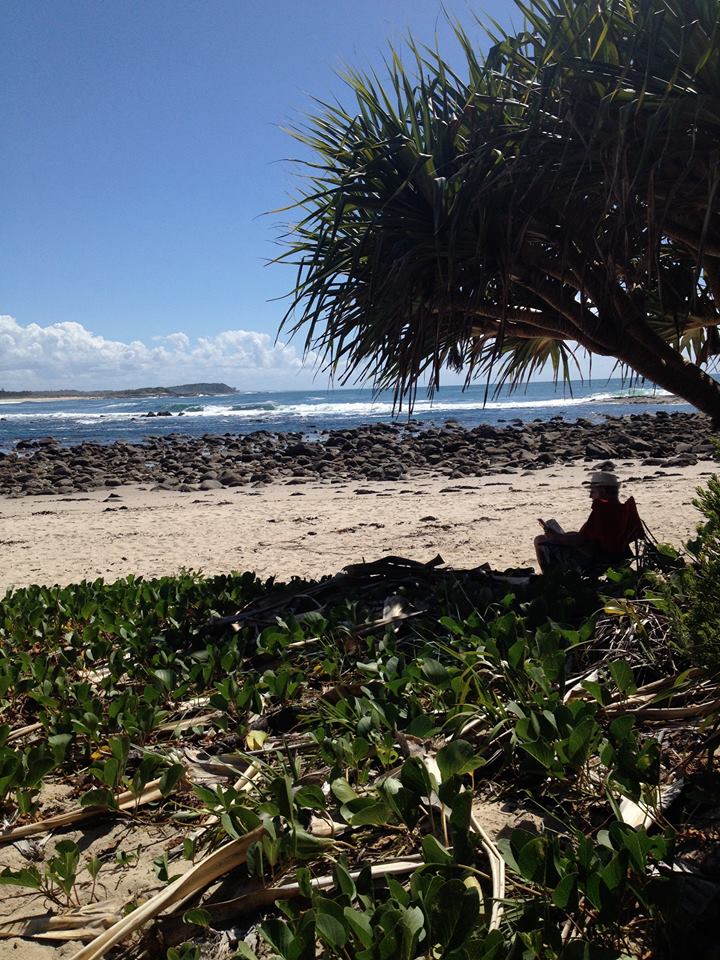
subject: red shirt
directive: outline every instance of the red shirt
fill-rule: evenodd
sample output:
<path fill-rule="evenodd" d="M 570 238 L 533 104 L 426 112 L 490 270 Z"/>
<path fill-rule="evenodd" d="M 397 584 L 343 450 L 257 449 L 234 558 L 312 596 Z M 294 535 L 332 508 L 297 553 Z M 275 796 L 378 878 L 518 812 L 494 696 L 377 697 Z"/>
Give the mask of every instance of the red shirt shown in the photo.
<path fill-rule="evenodd" d="M 628 512 L 625 504 L 619 502 L 600 499 L 592 502 L 591 513 L 588 519 L 579 531 L 582 537 L 589 541 L 601 552 L 605 554 L 621 554 L 627 545 Z"/>

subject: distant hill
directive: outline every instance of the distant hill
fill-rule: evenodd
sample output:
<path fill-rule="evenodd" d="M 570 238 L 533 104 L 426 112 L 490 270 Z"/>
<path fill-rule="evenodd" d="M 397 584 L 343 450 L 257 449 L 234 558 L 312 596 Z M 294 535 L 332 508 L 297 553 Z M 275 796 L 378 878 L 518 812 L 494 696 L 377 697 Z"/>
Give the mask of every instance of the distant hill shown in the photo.
<path fill-rule="evenodd" d="M 0 403 L 4 400 L 17 400 L 43 398 L 55 399 L 92 398 L 113 398 L 124 399 L 150 397 L 184 397 L 206 395 L 224 395 L 238 393 L 237 389 L 223 383 L 192 383 L 163 387 L 159 386 L 120 390 L 99 390 L 89 391 L 75 390 L 9 391 L 0 389 Z"/>

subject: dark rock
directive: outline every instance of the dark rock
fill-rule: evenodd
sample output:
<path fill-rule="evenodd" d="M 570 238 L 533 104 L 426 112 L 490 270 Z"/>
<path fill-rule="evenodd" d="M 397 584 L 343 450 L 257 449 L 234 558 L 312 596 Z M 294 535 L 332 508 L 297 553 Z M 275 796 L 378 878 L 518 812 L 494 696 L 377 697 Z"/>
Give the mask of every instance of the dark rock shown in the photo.
<path fill-rule="evenodd" d="M 306 456 L 315 457 L 317 450 L 317 448 L 305 443 L 296 443 L 286 447 L 284 451 L 286 455 L 291 457 Z"/>
<path fill-rule="evenodd" d="M 596 460 L 611 459 L 616 456 L 615 451 L 605 444 L 592 441 L 586 444 L 585 449 L 585 456 L 590 459 Z"/>

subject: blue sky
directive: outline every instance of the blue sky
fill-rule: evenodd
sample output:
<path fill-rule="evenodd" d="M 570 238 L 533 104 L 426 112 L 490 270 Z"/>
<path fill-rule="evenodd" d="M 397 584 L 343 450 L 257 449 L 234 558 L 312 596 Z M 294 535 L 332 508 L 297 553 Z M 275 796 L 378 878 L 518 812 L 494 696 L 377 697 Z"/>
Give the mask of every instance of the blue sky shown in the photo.
<path fill-rule="evenodd" d="M 300 365 L 301 344 L 277 347 L 273 343 L 283 308 L 277 301 L 293 284 L 290 268 L 264 265 L 277 251 L 278 220 L 263 214 L 284 204 L 293 190 L 293 171 L 286 159 L 300 150 L 281 128 L 300 121 L 315 95 L 323 100 L 344 94 L 337 72 L 344 65 L 379 69 L 391 42 L 400 46 L 409 29 L 418 41 L 434 42 L 452 58 L 454 43 L 439 0 L 366 0 L 362 5 L 344 0 L 147 0 L 138 3 L 127 0 L 5 0 L 0 9 L 4 53 L 0 61 L 1 176 L 0 181 L 0 387 L 115 386 L 213 378 L 252 388 L 309 387 L 312 375 Z M 463 0 L 446 0 L 444 8 L 470 27 L 472 10 Z M 483 9 L 501 22 L 509 23 L 509 3 L 488 0 Z"/>

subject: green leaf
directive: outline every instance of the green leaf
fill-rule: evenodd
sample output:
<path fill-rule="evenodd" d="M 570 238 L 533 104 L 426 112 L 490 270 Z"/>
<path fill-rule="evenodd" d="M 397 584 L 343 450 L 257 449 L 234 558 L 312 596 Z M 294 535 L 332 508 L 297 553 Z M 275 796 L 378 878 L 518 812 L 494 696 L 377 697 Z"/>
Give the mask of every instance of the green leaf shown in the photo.
<path fill-rule="evenodd" d="M 321 939 L 330 947 L 335 950 L 340 950 L 348 940 L 348 933 L 344 924 L 344 914 L 339 906 L 332 901 L 318 896 L 314 902 L 316 930 Z"/>
<path fill-rule="evenodd" d="M 168 669 L 157 669 L 152 671 L 153 675 L 159 680 L 166 689 L 171 690 L 175 685 L 175 675 L 173 671 Z"/>
<path fill-rule="evenodd" d="M 350 902 L 356 897 L 356 887 L 354 882 L 344 863 L 337 860 L 333 867 L 333 874 L 335 885 L 340 893 L 346 896 Z"/>
<path fill-rule="evenodd" d="M 271 947 L 279 953 L 282 958 L 289 958 L 294 938 L 292 931 L 288 923 L 283 920 L 273 918 L 264 922 L 261 926 L 261 933 Z"/>
<path fill-rule="evenodd" d="M 233 960 L 258 960 L 257 954 L 245 943 L 243 941 L 239 941 L 236 946 L 235 950 L 236 950 Z"/>
<path fill-rule="evenodd" d="M 567 874 L 560 879 L 552 894 L 552 900 L 555 905 L 561 909 L 566 910 L 574 909 L 574 904 L 577 898 L 577 874 Z"/>
<path fill-rule="evenodd" d="M 480 757 L 475 755 L 474 749 L 470 743 L 461 739 L 452 741 L 439 750 L 437 756 L 437 763 L 441 773 L 443 781 L 449 780 L 452 776 L 468 773 L 482 765 L 484 761 Z"/>
<path fill-rule="evenodd" d="M 610 663 L 609 668 L 614 681 L 620 692 L 626 696 L 635 692 L 637 688 L 634 682 L 632 670 L 626 661 L 622 660 L 616 660 Z"/>
<path fill-rule="evenodd" d="M 572 731 L 567 742 L 567 747 L 568 759 L 577 767 L 585 761 L 590 748 L 593 736 L 600 734 L 600 727 L 592 717 L 585 717 Z"/>
<path fill-rule="evenodd" d="M 625 858 L 617 853 L 604 868 L 600 872 L 600 876 L 610 891 L 616 891 L 625 880 L 626 870 Z"/>
<path fill-rule="evenodd" d="M 479 898 L 476 890 L 467 888 L 460 879 L 452 879 L 442 884 L 428 906 L 432 942 L 442 945 L 444 951 L 460 946 L 464 943 L 479 920 Z M 413 926 L 416 931 L 420 930 L 423 923 L 418 919 Z"/>
<path fill-rule="evenodd" d="M 373 933 L 370 921 L 366 913 L 346 906 L 344 909 L 344 916 L 347 924 L 351 932 L 363 947 L 370 948 L 373 942 Z"/>
<path fill-rule="evenodd" d="M 316 810 L 323 810 L 326 806 L 326 800 L 321 788 L 315 784 L 309 784 L 301 787 L 296 790 L 293 797 L 296 806 Z"/>
<path fill-rule="evenodd" d="M 419 664 L 422 672 L 428 681 L 435 685 L 440 685 L 445 683 L 449 680 L 450 675 L 446 667 L 436 659 L 426 657 L 421 660 Z"/>
<path fill-rule="evenodd" d="M 163 798 L 171 794 L 177 785 L 182 779 L 184 775 L 185 769 L 183 764 L 177 763 L 172 765 L 163 772 L 159 780 L 159 788 Z"/>
<path fill-rule="evenodd" d="M 333 794 L 340 803 L 347 804 L 354 800 L 358 799 L 358 796 L 345 779 L 341 778 L 337 778 L 329 785 Z"/>
<path fill-rule="evenodd" d="M 517 862 L 521 875 L 527 879 L 533 881 L 547 883 L 546 871 L 548 866 L 547 857 L 549 842 L 545 836 L 536 836 L 522 846 L 517 855 Z"/>
<path fill-rule="evenodd" d="M 111 789 L 106 789 L 98 788 L 87 791 L 83 794 L 80 800 L 80 807 L 101 807 L 113 809 L 117 809 L 117 800 L 116 795 Z"/>
<path fill-rule="evenodd" d="M 520 747 L 543 766 L 549 769 L 555 764 L 556 756 L 554 749 L 546 743 L 542 741 L 521 742 Z"/>
<path fill-rule="evenodd" d="M 119 769 L 119 764 L 116 758 L 110 756 L 101 767 L 96 766 L 92 768 L 92 771 L 98 779 L 108 787 L 113 788 L 117 785 L 117 781 Z"/>
<path fill-rule="evenodd" d="M 239 839 L 242 834 L 242 832 L 236 825 L 231 814 L 224 810 L 220 815 L 220 822 L 223 829 L 228 836 L 232 839 Z"/>
<path fill-rule="evenodd" d="M 293 840 L 293 851 L 295 855 L 302 859 L 310 859 L 317 856 L 333 845 L 334 842 L 332 838 L 317 837 L 301 828 L 296 826 L 293 830 L 292 836 Z"/>
<path fill-rule="evenodd" d="M 53 752 L 54 759 L 56 764 L 60 764 L 64 759 L 69 745 L 73 739 L 73 734 L 69 733 L 57 734 L 48 737 L 48 742 Z"/>
<path fill-rule="evenodd" d="M 269 784 L 268 791 L 270 795 L 276 802 L 282 816 L 290 822 L 294 822 L 295 816 L 293 801 L 292 782 L 288 776 L 278 776 Z"/>
<path fill-rule="evenodd" d="M 342 805 L 340 813 L 351 826 L 363 826 L 367 825 L 380 826 L 386 825 L 391 817 L 391 810 L 384 800 L 368 797 L 366 798 L 358 798 L 349 805 Z"/>
<path fill-rule="evenodd" d="M 186 911 L 183 915 L 183 922 L 200 926 L 204 928 L 208 928 L 210 924 L 211 916 L 207 910 L 198 907 Z"/>
<path fill-rule="evenodd" d="M 610 693 L 604 685 L 595 681 L 585 680 L 582 684 L 583 689 L 590 693 L 596 701 L 602 705 L 607 705 L 611 699 Z"/>
<path fill-rule="evenodd" d="M 418 906 L 403 908 L 401 918 L 401 922 L 406 934 L 404 938 L 404 952 L 406 957 L 410 957 L 415 955 L 415 951 L 411 949 L 421 931 L 423 930 L 425 923 L 425 918 L 422 909 Z"/>
<path fill-rule="evenodd" d="M 24 785 L 30 788 L 35 787 L 42 782 L 46 775 L 56 767 L 56 761 L 54 757 L 46 756 L 48 757 L 38 757 L 29 761 L 27 773 L 24 780 Z"/>
<path fill-rule="evenodd" d="M 42 883 L 40 875 L 36 867 L 32 866 L 15 871 L 5 868 L 0 874 L 0 884 L 7 885 L 14 885 L 28 887 L 36 890 L 41 888 Z"/>
<path fill-rule="evenodd" d="M 218 806 L 220 802 L 218 795 L 213 791 L 199 784 L 193 783 L 192 788 L 195 793 L 204 804 L 214 808 Z"/>
<path fill-rule="evenodd" d="M 296 870 L 296 880 L 299 890 L 301 896 L 308 900 L 312 900 L 313 896 L 312 874 L 307 867 L 298 867 Z"/>
<path fill-rule="evenodd" d="M 400 780 L 404 787 L 412 793 L 418 798 L 429 797 L 432 792 L 437 789 L 437 785 L 425 766 L 418 757 L 410 757 L 404 763 L 400 773 Z"/>
<path fill-rule="evenodd" d="M 427 834 L 422 841 L 423 860 L 428 863 L 447 865 L 453 863 L 453 858 L 449 851 L 443 846 L 439 842 L 432 834 Z"/>

